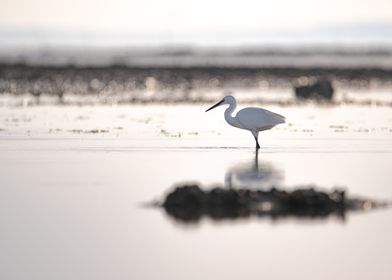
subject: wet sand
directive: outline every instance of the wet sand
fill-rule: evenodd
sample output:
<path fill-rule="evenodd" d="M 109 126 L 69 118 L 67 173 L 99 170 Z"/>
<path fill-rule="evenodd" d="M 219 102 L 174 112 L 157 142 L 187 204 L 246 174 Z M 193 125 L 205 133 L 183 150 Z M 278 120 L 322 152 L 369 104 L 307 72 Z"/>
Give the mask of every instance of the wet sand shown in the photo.
<path fill-rule="evenodd" d="M 168 279 L 235 279 L 258 276 L 268 279 L 322 279 L 342 278 L 349 279 L 391 279 L 390 260 L 392 228 L 389 222 L 392 213 L 389 209 L 350 214 L 343 220 L 332 218 L 320 221 L 258 219 L 214 221 L 206 217 L 196 225 L 185 225 L 177 223 L 162 211 L 144 205 L 161 198 L 178 184 L 196 182 L 211 190 L 215 185 L 247 186 L 256 189 L 278 184 L 290 191 L 299 185 L 316 185 L 328 192 L 338 186 L 352 194 L 377 199 L 388 200 L 392 198 L 390 167 L 392 163 L 392 112 L 389 107 L 300 105 L 287 107 L 271 106 L 266 108 L 285 115 L 289 122 L 261 135 L 262 148 L 256 162 L 252 137 L 244 131 L 229 127 L 224 121 L 222 109 L 205 115 L 204 110 L 209 105 L 59 106 L 2 107 L 0 111 L 0 170 L 2 181 L 0 192 L 0 220 L 4 226 L 0 234 L 1 279 Z"/>

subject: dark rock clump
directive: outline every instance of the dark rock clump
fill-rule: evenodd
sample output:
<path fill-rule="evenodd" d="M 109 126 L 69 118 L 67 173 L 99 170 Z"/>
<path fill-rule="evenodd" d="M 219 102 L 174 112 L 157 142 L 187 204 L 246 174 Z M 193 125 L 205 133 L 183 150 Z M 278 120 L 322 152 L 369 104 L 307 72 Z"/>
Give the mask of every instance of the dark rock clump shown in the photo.
<path fill-rule="evenodd" d="M 345 211 L 350 210 L 361 210 L 378 206 L 375 202 L 366 200 L 356 199 L 347 199 L 344 191 L 340 191 L 336 190 L 330 193 L 315 190 L 314 188 L 303 188 L 290 191 L 280 190 L 273 188 L 269 190 L 230 189 L 216 188 L 209 190 L 202 190 L 198 185 L 185 185 L 177 188 L 167 195 L 162 205 L 168 214 L 178 220 L 186 222 L 193 222 L 197 221 L 204 216 L 209 217 L 215 220 L 226 219 L 243 218 L 253 216 L 269 216 L 273 218 L 291 217 L 304 218 L 325 218 L 332 215 L 344 218 Z"/>
<path fill-rule="evenodd" d="M 298 85 L 294 87 L 295 93 L 296 98 L 299 99 L 308 100 L 323 101 L 331 101 L 333 97 L 334 91 L 331 81 L 325 78 L 321 78 L 313 82 L 301 85 Z"/>

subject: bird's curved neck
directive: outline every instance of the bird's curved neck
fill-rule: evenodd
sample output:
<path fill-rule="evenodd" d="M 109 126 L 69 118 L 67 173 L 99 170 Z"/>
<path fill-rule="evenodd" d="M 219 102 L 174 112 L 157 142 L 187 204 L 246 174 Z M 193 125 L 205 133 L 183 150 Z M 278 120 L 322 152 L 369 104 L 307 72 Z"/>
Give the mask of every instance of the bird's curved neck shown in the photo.
<path fill-rule="evenodd" d="M 226 121 L 231 125 L 237 127 L 239 127 L 239 124 L 236 118 L 232 116 L 232 114 L 236 108 L 236 103 L 234 102 L 232 103 L 230 103 L 228 108 L 226 109 L 224 114 L 225 118 Z"/>

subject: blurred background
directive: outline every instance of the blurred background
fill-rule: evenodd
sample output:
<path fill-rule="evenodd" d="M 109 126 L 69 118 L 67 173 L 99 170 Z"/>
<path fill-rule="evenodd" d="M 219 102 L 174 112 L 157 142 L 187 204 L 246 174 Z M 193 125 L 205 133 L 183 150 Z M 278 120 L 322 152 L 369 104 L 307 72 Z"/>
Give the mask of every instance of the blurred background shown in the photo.
<path fill-rule="evenodd" d="M 169 102 L 203 102 L 210 101 L 230 92 L 249 102 L 273 102 L 286 103 L 295 102 L 298 97 L 305 99 L 324 99 L 337 102 L 390 102 L 388 95 L 392 74 L 392 23 L 391 4 L 389 0 L 339 1 L 332 0 L 264 1 L 245 0 L 241 1 L 131 1 L 115 0 L 108 5 L 105 1 L 25 0 L 12 1 L 2 0 L 0 12 L 0 90 L 2 103 L 16 102 L 15 95 L 23 99 L 24 104 L 92 102 L 106 103 Z M 4 94 L 12 94 L 14 101 L 10 101 Z"/>

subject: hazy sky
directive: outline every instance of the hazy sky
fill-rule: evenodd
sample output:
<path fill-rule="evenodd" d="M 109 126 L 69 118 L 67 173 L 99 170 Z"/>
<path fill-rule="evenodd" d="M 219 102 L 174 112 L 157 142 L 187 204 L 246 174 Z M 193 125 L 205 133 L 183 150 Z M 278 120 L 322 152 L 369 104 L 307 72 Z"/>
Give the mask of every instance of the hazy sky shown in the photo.
<path fill-rule="evenodd" d="M 300 31 L 322 27 L 367 23 L 392 23 L 392 0 L 267 0 L 172 0 L 112 0 L 108 1 L 92 0 L 0 0 L 0 30 L 22 29 L 31 30 L 93 32 L 131 32 L 143 34 L 171 34 L 175 37 L 179 34 L 189 34 L 193 33 L 202 34 L 236 34 L 279 30 L 288 31 Z"/>
<path fill-rule="evenodd" d="M 289 29 L 308 28 L 313 26 L 340 23 L 373 22 L 392 22 L 392 0 L 254 0 L 154 0 L 112 0 L 108 1 L 96 0 L 0 0 L 0 27 L 33 28 L 97 31 L 134 31 L 139 32 L 154 31 L 210 31 L 251 30 Z"/>

